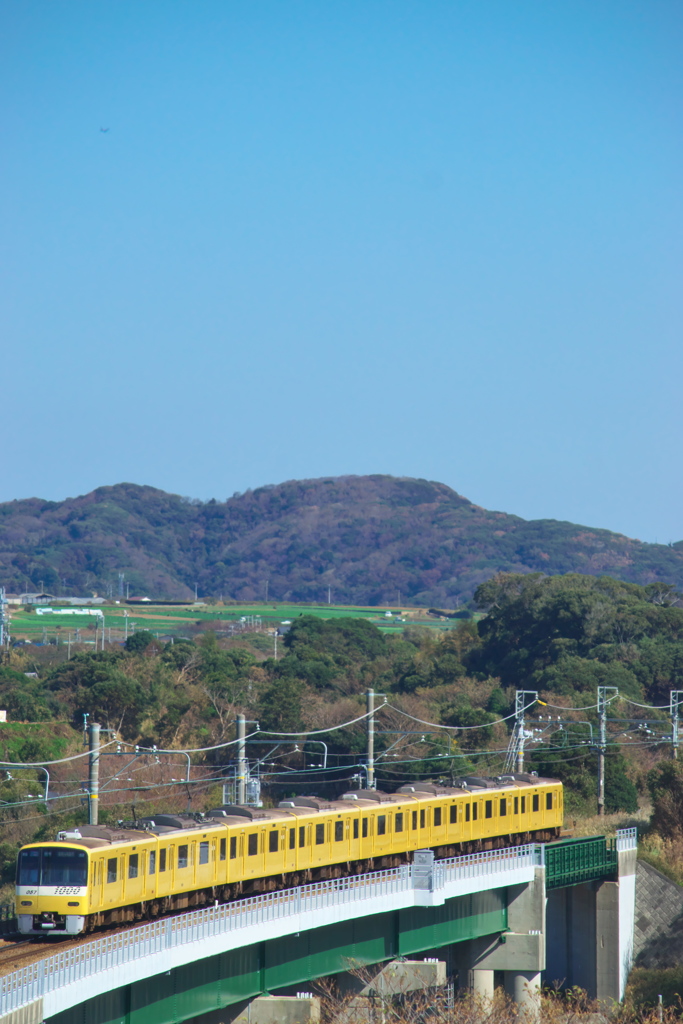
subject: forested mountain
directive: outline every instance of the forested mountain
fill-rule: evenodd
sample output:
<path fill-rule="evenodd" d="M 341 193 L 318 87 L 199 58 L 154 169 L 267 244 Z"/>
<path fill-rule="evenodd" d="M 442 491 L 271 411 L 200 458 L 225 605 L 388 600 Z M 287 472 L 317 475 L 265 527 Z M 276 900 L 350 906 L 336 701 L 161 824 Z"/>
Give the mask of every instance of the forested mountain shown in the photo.
<path fill-rule="evenodd" d="M 559 574 L 569 572 L 611 576 L 642 585 L 659 581 L 683 586 L 683 541 L 671 546 L 642 543 L 611 532 L 553 520 L 526 521 L 518 517 L 481 508 L 441 483 L 379 475 L 292 481 L 236 495 L 224 502 L 190 500 L 149 487 L 126 484 L 99 488 L 89 494 L 61 502 L 27 499 L 0 504 L 0 584 L 12 593 L 42 586 L 54 595 L 116 591 L 119 572 L 124 572 L 133 592 L 166 599 L 192 597 L 196 581 L 201 595 L 243 601 L 264 599 L 267 590 L 271 601 L 326 601 L 329 586 L 335 603 L 432 605 L 451 607 L 470 598 L 477 586 L 498 572 Z"/>

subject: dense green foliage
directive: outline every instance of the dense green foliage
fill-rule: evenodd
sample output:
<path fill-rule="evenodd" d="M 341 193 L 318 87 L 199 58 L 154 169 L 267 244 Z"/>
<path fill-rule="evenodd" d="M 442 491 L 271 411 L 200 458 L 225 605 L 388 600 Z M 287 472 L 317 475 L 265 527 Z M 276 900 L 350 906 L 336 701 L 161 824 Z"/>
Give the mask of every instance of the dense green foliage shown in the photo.
<path fill-rule="evenodd" d="M 266 579 L 271 600 L 318 601 L 326 598 L 329 585 L 338 603 L 371 605 L 401 603 L 449 608 L 470 599 L 476 587 L 499 571 L 606 574 L 639 584 L 654 581 L 683 585 L 683 542 L 670 546 L 645 544 L 605 530 L 594 530 L 555 520 L 526 521 L 503 513 L 486 511 L 440 483 L 378 475 L 295 481 L 234 496 L 226 502 L 195 502 L 151 488 L 126 484 L 100 488 L 88 495 L 58 503 L 31 499 L 0 504 L 0 575 L 8 590 L 20 592 L 44 584 L 48 591 L 59 596 L 65 578 L 68 593 L 116 591 L 120 570 L 135 590 L 157 598 L 191 598 L 197 580 L 202 595 L 248 601 L 264 599 Z"/>
<path fill-rule="evenodd" d="M 562 778 L 568 789 L 568 809 L 594 809 L 597 756 L 588 741 L 595 724 L 595 685 L 616 685 L 621 695 L 646 704 L 666 704 L 669 689 L 683 689 L 683 611 L 672 588 L 570 574 L 563 577 L 500 575 L 480 586 L 476 596 L 484 618 L 462 620 L 443 634 L 409 625 L 402 634 L 384 634 L 368 620 L 340 617 L 327 620 L 303 614 L 294 620 L 275 661 L 270 643 L 223 638 L 207 631 L 196 639 L 164 644 L 144 631 L 104 651 L 78 650 L 68 661 L 65 646 L 46 648 L 37 675 L 24 675 L 30 654 L 15 650 L 12 666 L 0 670 L 0 697 L 14 721 L 69 721 L 75 739 L 87 714 L 131 743 L 162 748 L 212 748 L 233 739 L 237 713 L 260 725 L 261 735 L 250 747 L 250 757 L 269 759 L 273 800 L 292 787 L 291 768 L 306 768 L 322 757 L 318 735 L 295 747 L 297 735 L 308 730 L 333 730 L 320 734 L 327 746 L 330 794 L 361 772 L 365 741 L 365 694 L 371 685 L 387 704 L 378 720 L 376 753 L 379 784 L 390 789 L 412 778 L 452 778 L 472 772 L 499 774 L 504 765 L 516 689 L 539 690 L 540 697 L 567 709 L 562 725 L 540 716 L 542 706 L 528 712 L 537 737 L 528 743 L 527 764 L 543 775 Z M 640 733 L 628 734 L 628 720 L 639 717 L 635 705 L 612 704 L 606 771 L 606 810 L 633 812 L 652 763 L 641 760 Z M 664 764 L 648 777 L 661 820 L 683 821 L 683 786 L 678 765 Z M 7 760 L 46 758 L 47 733 L 32 756 L 28 728 L 11 724 L 0 730 Z M 193 758 L 210 772 L 232 761 L 232 751 L 219 746 Z M 306 789 L 324 790 L 326 777 L 300 781 Z M 651 757 L 662 757 L 663 749 L 655 744 Z M 357 723 L 341 730 L 334 727 L 358 719 Z"/>
<path fill-rule="evenodd" d="M 594 691 L 597 686 L 616 686 L 623 695 L 661 705 L 668 702 L 670 689 L 683 689 L 683 612 L 673 588 L 661 585 L 638 586 L 606 577 L 597 578 L 572 574 L 562 577 L 502 574 L 477 588 L 476 601 L 488 613 L 478 626 L 482 644 L 468 661 L 469 668 L 497 675 L 503 684 L 546 691 L 561 695 L 571 695 L 578 691 Z"/>
<path fill-rule="evenodd" d="M 683 764 L 679 761 L 665 761 L 658 764 L 648 775 L 648 783 L 653 803 L 652 827 L 665 839 L 680 839 L 683 835 Z"/>

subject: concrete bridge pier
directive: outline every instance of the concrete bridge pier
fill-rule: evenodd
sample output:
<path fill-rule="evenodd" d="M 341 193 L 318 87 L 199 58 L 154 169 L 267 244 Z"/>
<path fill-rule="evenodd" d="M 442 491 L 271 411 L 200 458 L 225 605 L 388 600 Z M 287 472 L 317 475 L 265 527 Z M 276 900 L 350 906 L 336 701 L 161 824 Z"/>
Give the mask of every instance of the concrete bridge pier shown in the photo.
<path fill-rule="evenodd" d="M 508 930 L 502 934 L 471 940 L 459 954 L 459 947 L 454 947 L 454 955 L 461 958 L 461 978 L 465 972 L 470 991 L 483 1000 L 492 1000 L 494 993 L 494 971 L 504 971 L 505 991 L 524 1011 L 528 1021 L 540 1019 L 540 1001 L 541 973 L 545 968 L 545 872 L 543 868 L 536 868 L 532 882 L 508 887 L 507 901 Z"/>
<path fill-rule="evenodd" d="M 599 879 L 552 890 L 548 893 L 547 908 L 548 935 L 546 980 L 551 984 L 557 982 L 563 987 L 579 986 L 587 991 L 588 995 L 608 1005 L 623 999 L 632 957 L 635 899 L 636 848 L 618 852 L 617 880 Z"/>
<path fill-rule="evenodd" d="M 494 995 L 494 973 L 493 969 L 470 968 L 467 974 L 467 986 L 473 995 L 483 1002 L 485 1001 L 492 1002 Z"/>
<path fill-rule="evenodd" d="M 540 1002 L 541 980 L 540 972 L 528 971 L 511 971 L 505 971 L 505 990 L 507 995 L 514 1000 L 525 1019 L 529 1021 L 540 1021 Z"/>

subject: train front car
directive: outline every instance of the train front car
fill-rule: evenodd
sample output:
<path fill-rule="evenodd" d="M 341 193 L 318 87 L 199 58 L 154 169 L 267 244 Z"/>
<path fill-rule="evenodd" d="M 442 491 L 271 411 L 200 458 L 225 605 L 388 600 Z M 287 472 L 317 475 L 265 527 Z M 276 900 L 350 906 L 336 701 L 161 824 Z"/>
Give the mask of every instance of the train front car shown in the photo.
<path fill-rule="evenodd" d="M 16 890 L 16 911 L 19 933 L 27 935 L 48 935 L 61 937 L 79 934 L 85 930 L 89 902 L 88 889 L 89 859 L 88 850 L 71 843 L 61 841 L 53 843 L 32 844 L 21 849 L 17 863 Z"/>

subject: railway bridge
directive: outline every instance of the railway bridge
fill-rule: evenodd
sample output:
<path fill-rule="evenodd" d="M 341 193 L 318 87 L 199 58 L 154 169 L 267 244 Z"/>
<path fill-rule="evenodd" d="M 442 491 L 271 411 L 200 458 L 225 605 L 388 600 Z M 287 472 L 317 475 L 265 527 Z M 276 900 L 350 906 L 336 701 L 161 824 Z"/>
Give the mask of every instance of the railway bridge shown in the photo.
<path fill-rule="evenodd" d="M 601 837 L 529 845 L 435 861 L 431 851 L 417 851 L 413 865 L 318 883 L 189 912 L 83 942 L 60 953 L 58 944 L 43 958 L 0 978 L 0 1024 L 183 1024 L 227 1024 L 248 1006 L 250 1022 L 285 1019 L 281 1009 L 274 1018 L 258 1014 L 265 993 L 286 993 L 325 975 L 342 975 L 354 967 L 414 958 L 445 961 L 451 979 L 486 998 L 492 997 L 497 974 L 513 998 L 533 1011 L 541 981 L 578 985 L 599 999 L 610 1001 L 622 998 L 631 961 L 635 902 L 636 832 L 628 828 L 612 839 Z"/>

